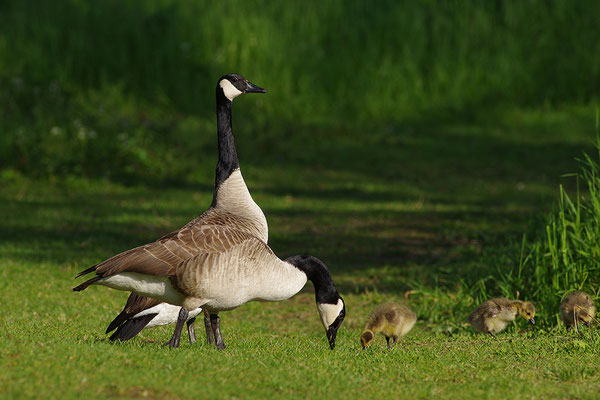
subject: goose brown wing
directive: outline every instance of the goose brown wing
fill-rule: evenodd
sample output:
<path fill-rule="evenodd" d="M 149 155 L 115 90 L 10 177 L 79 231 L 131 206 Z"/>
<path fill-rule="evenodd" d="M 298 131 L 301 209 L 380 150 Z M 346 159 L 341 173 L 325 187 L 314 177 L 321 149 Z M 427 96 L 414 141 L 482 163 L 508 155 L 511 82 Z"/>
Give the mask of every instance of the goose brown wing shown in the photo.
<path fill-rule="evenodd" d="M 94 269 L 97 274 L 102 277 L 110 276 L 123 272 L 135 272 L 159 276 L 174 276 L 177 266 L 201 254 L 210 254 L 224 252 L 236 245 L 252 237 L 249 233 L 221 225 L 209 225 L 198 223 L 190 223 L 179 230 L 166 235 L 154 242 L 121 253 L 97 265 Z"/>

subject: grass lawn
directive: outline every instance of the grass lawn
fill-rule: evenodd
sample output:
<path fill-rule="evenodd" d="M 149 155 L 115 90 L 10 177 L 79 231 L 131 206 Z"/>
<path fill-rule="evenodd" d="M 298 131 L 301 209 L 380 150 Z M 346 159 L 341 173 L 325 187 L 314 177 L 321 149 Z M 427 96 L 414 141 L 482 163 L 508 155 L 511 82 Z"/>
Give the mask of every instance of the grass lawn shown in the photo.
<path fill-rule="evenodd" d="M 539 329 L 520 321 L 496 339 L 474 334 L 462 324 L 475 299 L 462 285 L 492 274 L 516 261 L 516 245 L 524 232 L 535 231 L 535 222 L 553 207 L 559 181 L 573 189 L 575 183 L 559 175 L 577 170 L 576 157 L 593 150 L 594 112 L 591 108 L 571 109 L 509 112 L 494 120 L 453 123 L 378 126 L 366 131 L 360 144 L 346 139 L 342 133 L 331 134 L 325 146 L 300 131 L 303 140 L 280 145 L 277 153 L 244 154 L 243 127 L 237 130 L 241 166 L 248 186 L 269 219 L 270 245 L 280 257 L 306 252 L 325 260 L 347 305 L 347 318 L 339 332 L 336 350 L 330 352 L 316 309 L 311 284 L 291 300 L 279 303 L 251 303 L 221 315 L 226 351 L 218 351 L 202 343 L 192 348 L 185 337 L 179 350 L 162 347 L 172 333 L 172 327 L 154 328 L 125 343 L 110 343 L 103 330 L 124 304 L 127 294 L 99 286 L 73 294 L 75 273 L 118 252 L 152 240 L 182 225 L 209 207 L 212 196 L 212 177 L 188 186 L 124 186 L 114 183 L 76 179 L 34 181 L 8 170 L 2 172 L 0 186 L 0 334 L 4 341 L 0 351 L 0 395 L 4 398 L 280 398 L 518 397 L 595 398 L 600 390 L 599 328 L 567 335 L 563 328 Z M 386 352 L 383 337 L 365 352 L 360 349 L 359 334 L 370 310 L 379 302 L 407 300 L 417 312 L 420 321 L 392 352 Z M 214 170 L 216 151 L 200 163 L 203 169 Z"/>

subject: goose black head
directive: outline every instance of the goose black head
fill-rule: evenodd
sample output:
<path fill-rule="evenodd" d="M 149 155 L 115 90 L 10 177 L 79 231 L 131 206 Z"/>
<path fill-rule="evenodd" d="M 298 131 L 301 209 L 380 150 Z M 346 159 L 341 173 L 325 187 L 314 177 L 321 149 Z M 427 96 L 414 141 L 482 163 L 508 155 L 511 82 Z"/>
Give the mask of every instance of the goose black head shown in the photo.
<path fill-rule="evenodd" d="M 228 74 L 223 76 L 219 79 L 217 87 L 217 91 L 221 90 L 226 98 L 230 101 L 242 94 L 247 93 L 266 93 L 266 90 L 255 85 L 247 80 L 242 76 L 238 74 Z"/>
<path fill-rule="evenodd" d="M 324 263 L 316 257 L 308 255 L 297 255 L 285 259 L 290 263 L 305 273 L 308 279 L 313 283 L 315 290 L 315 297 L 318 311 L 320 315 L 321 321 L 326 331 L 327 338 L 331 349 L 334 349 L 336 340 L 337 332 L 341 325 L 345 317 L 345 304 L 334 285 L 332 277 Z"/>

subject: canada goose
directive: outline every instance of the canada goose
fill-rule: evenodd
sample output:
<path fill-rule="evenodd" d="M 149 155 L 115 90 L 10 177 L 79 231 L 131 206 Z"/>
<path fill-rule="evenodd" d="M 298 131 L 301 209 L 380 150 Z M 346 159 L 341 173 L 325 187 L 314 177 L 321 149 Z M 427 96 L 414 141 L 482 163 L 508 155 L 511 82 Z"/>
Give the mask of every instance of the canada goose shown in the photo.
<path fill-rule="evenodd" d="M 560 305 L 560 314 L 568 332 L 574 324 L 577 331 L 578 329 L 578 323 L 582 323 L 589 327 L 590 325 L 591 319 L 594 319 L 596 309 L 589 294 L 581 291 L 576 291 L 566 296 Z"/>
<path fill-rule="evenodd" d="M 535 309 L 532 303 L 515 300 L 510 300 L 503 298 L 495 298 L 486 301 L 482 304 L 468 316 L 467 321 L 477 330 L 483 333 L 488 333 L 493 336 L 506 328 L 509 322 L 514 321 L 517 314 L 528 320 L 531 324 L 535 324 L 534 316 L 535 314 Z"/>
<path fill-rule="evenodd" d="M 217 86 L 217 121 L 219 137 L 219 160 L 217 164 L 213 201 L 209 209 L 177 231 L 168 234 L 154 242 L 123 252 L 79 273 L 77 277 L 93 272 L 97 275 L 76 287 L 73 291 L 80 291 L 92 284 L 98 284 L 148 297 L 181 307 L 173 336 L 167 344 L 172 348 L 178 347 L 182 328 L 191 311 L 200 307 L 210 315 L 210 325 L 217 347 L 224 348 L 218 311 L 233 309 L 251 300 L 278 301 L 286 299 L 297 293 L 309 279 L 313 282 L 318 310 L 328 338 L 330 347 L 334 348 L 336 335 L 345 315 L 345 306 L 324 263 L 312 256 L 293 256 L 282 262 L 266 244 L 267 226 L 264 214 L 252 199 L 240 173 L 231 126 L 231 100 L 244 93 L 266 92 L 238 75 L 230 74 L 221 78 Z"/>
<path fill-rule="evenodd" d="M 218 159 L 217 163 L 213 199 L 210 209 L 216 209 L 215 217 L 225 224 L 231 224 L 240 230 L 245 231 L 268 243 L 268 228 L 266 219 L 262 211 L 252 198 L 241 175 L 234 139 L 232 127 L 232 103 L 233 99 L 244 93 L 266 93 L 265 89 L 260 88 L 249 82 L 239 74 L 229 74 L 220 77 L 216 89 L 216 102 L 218 145 Z M 107 332 L 117 329 L 110 339 L 129 340 L 146 327 L 169 324 L 177 321 L 179 308 L 168 304 L 159 305 L 158 301 L 131 294 L 123 310 L 109 325 Z M 195 338 L 194 329 L 195 316 L 202 310 L 192 310 L 190 314 L 188 325 L 189 339 Z M 205 314 L 205 325 L 209 344 L 212 334 L 209 316 Z M 232 216 L 237 218 L 231 220 Z"/>
<path fill-rule="evenodd" d="M 218 312 L 233 309 L 251 300 L 274 301 L 285 300 L 300 291 L 308 279 L 314 284 L 317 307 L 332 350 L 335 346 L 336 334 L 345 316 L 345 306 L 324 263 L 313 256 L 294 256 L 281 261 L 263 241 L 245 232 L 217 224 L 212 220 L 201 216 L 199 221 L 149 244 L 126 251 L 79 273 L 77 277 L 93 272 L 97 275 L 76 287 L 73 291 L 80 291 L 95 283 L 119 290 L 131 291 L 164 302 L 181 306 L 173 336 L 167 344 L 173 348 L 178 347 L 183 324 L 188 318 L 190 311 L 201 307 L 210 313 L 211 328 L 218 348 L 224 348 Z"/>
<path fill-rule="evenodd" d="M 361 334 L 361 343 L 364 350 L 367 347 L 373 342 L 375 333 L 381 333 L 385 336 L 388 350 L 396 344 L 398 337 L 403 336 L 411 330 L 416 321 L 416 314 L 406 306 L 394 303 L 388 303 L 379 306 L 371 313 Z M 390 338 L 392 338 L 392 343 L 390 346 Z"/>

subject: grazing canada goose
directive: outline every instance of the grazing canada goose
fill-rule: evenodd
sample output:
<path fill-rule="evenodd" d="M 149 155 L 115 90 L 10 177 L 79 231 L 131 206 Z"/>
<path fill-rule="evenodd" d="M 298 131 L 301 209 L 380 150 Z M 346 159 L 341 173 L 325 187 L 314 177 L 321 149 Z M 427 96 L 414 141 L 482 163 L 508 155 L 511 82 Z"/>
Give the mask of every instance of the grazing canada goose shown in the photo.
<path fill-rule="evenodd" d="M 568 332 L 574 324 L 577 331 L 578 329 L 578 323 L 582 323 L 588 327 L 590 326 L 591 319 L 594 319 L 596 309 L 589 294 L 581 291 L 576 291 L 566 296 L 560 305 L 560 314 Z"/>
<path fill-rule="evenodd" d="M 229 74 L 221 77 L 218 82 L 216 89 L 218 148 L 218 157 L 213 198 L 211 206 L 217 219 L 221 218 L 220 222 L 234 226 L 238 229 L 250 233 L 266 243 L 268 242 L 268 228 L 266 219 L 262 211 L 252 198 L 241 175 L 234 139 L 232 127 L 232 103 L 233 99 L 244 93 L 265 93 L 265 90 L 254 85 L 238 74 Z M 129 298 L 122 312 L 110 324 L 107 333 L 117 328 L 116 332 L 111 336 L 111 340 L 129 340 L 146 327 L 169 324 L 177 321 L 179 308 L 165 303 L 159 306 L 159 301 L 132 294 Z M 190 339 L 195 338 L 194 329 L 195 316 L 202 310 L 192 310 L 188 322 L 188 331 L 190 335 Z M 208 342 L 211 343 L 212 331 L 210 327 L 210 316 L 205 314 L 205 324 Z"/>
<path fill-rule="evenodd" d="M 468 316 L 467 321 L 477 330 L 483 333 L 488 333 L 493 336 L 506 328 L 510 321 L 514 321 L 517 314 L 528 320 L 532 325 L 535 324 L 534 316 L 535 314 L 535 309 L 532 303 L 515 300 L 510 300 L 503 298 L 495 298 L 486 301 L 482 304 Z"/>
<path fill-rule="evenodd" d="M 381 332 L 386 339 L 388 350 L 396 344 L 398 337 L 403 336 L 411 330 L 416 321 L 416 314 L 406 306 L 394 303 L 388 303 L 379 306 L 371 313 L 361 334 L 361 343 L 364 350 L 367 347 L 373 342 L 375 334 Z M 390 337 L 393 343 L 390 346 Z"/>
<path fill-rule="evenodd" d="M 241 94 L 248 92 L 265 92 L 238 75 L 225 75 L 219 82 L 217 89 L 217 113 L 219 136 L 219 157 L 213 202 L 207 211 L 177 231 L 168 234 L 154 242 L 123 252 L 79 273 L 77 277 L 93 272 L 97 275 L 72 289 L 79 292 L 92 284 L 99 284 L 119 290 L 130 291 L 159 301 L 181 306 L 173 336 L 167 344 L 171 347 L 178 347 L 183 324 L 188 319 L 190 311 L 201 307 L 210 314 L 210 323 L 217 347 L 224 348 L 220 327 L 219 311 L 233 309 L 251 300 L 280 301 L 293 296 L 311 279 L 315 288 L 317 307 L 331 347 L 333 350 L 337 332 L 345 316 L 345 306 L 324 263 L 313 256 L 295 256 L 282 261 L 272 251 L 263 240 L 266 236 L 267 228 L 264 214 L 252 199 L 241 177 L 231 130 L 231 100 Z"/>
<path fill-rule="evenodd" d="M 119 290 L 131 291 L 164 302 L 181 306 L 173 336 L 167 344 L 172 348 L 178 347 L 182 329 L 190 311 L 201 307 L 209 312 L 212 331 L 218 348 L 224 348 L 218 312 L 234 309 L 251 300 L 280 301 L 289 298 L 301 290 L 307 280 L 311 280 L 315 289 L 317 308 L 326 331 L 331 350 L 335 347 L 336 334 L 345 316 L 345 306 L 324 263 L 315 257 L 302 255 L 290 257 L 284 261 L 280 260 L 263 241 L 245 232 L 217 224 L 212 220 L 201 216 L 199 221 L 149 244 L 126 251 L 81 272 L 77 276 L 95 272 L 96 276 L 75 287 L 73 291 L 80 291 L 95 283 Z"/>

